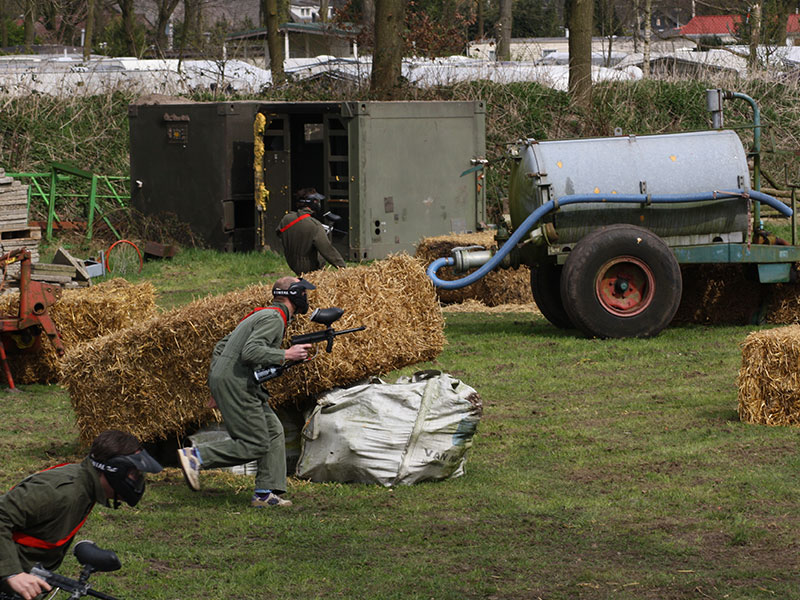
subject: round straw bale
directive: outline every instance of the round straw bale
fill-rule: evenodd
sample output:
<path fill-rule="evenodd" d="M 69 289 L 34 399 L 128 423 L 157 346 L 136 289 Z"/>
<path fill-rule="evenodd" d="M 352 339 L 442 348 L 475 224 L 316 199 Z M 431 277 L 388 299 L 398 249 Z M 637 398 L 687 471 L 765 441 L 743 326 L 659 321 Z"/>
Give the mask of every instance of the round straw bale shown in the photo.
<path fill-rule="evenodd" d="M 533 301 L 530 286 L 530 269 L 524 265 L 516 269 L 497 269 L 489 273 L 478 281 L 468 286 L 454 290 L 436 289 L 441 302 L 445 304 L 460 303 L 470 299 L 475 299 L 488 306 L 517 303 L 526 304 Z M 424 238 L 417 245 L 415 256 L 423 262 L 426 267 L 436 259 L 450 256 L 453 248 L 467 246 L 478 246 L 488 249 L 497 248 L 493 230 L 465 234 L 453 234 Z M 444 267 L 436 273 L 442 280 L 452 280 L 464 277 L 476 269 L 471 270 L 467 273 L 456 274 L 451 267 Z"/>
<path fill-rule="evenodd" d="M 87 442 L 102 430 L 110 428 L 124 429 L 146 441 L 157 441 L 219 417 L 208 405 L 207 373 L 213 346 L 254 308 L 271 303 L 271 282 L 218 296 L 204 298 L 121 331 L 74 348 L 62 361 L 63 382 L 69 390 L 82 441 Z M 308 295 L 312 307 L 338 306 L 346 312 L 335 325 L 336 330 L 366 325 L 367 330 L 336 338 L 332 353 L 325 353 L 324 344 L 317 344 L 315 359 L 287 370 L 284 375 L 268 383 L 272 404 L 300 404 L 319 392 L 436 357 L 445 345 L 443 317 L 431 283 L 419 261 L 407 255 L 397 255 L 365 266 L 309 273 L 306 278 L 318 287 Z M 322 326 L 309 322 L 309 315 L 298 315 L 287 328 L 287 336 L 319 330 Z"/>
<path fill-rule="evenodd" d="M 742 362 L 737 381 L 738 387 L 738 410 L 740 421 L 768 425 L 800 425 L 800 342 L 800 325 L 791 325 L 786 327 L 750 333 L 742 344 Z"/>
<path fill-rule="evenodd" d="M 65 347 L 69 348 L 86 341 L 129 326 L 156 313 L 156 289 L 150 282 L 133 285 L 120 277 L 93 286 L 64 290 L 59 300 L 49 308 L 48 312 L 58 331 Z M 6 345 L 10 370 L 15 383 L 56 383 L 59 379 L 58 367 L 60 360 L 53 345 L 42 335 L 40 350 L 33 352 L 15 352 L 15 348 Z M 17 315 L 19 310 L 19 293 L 0 296 L 0 314 Z"/>

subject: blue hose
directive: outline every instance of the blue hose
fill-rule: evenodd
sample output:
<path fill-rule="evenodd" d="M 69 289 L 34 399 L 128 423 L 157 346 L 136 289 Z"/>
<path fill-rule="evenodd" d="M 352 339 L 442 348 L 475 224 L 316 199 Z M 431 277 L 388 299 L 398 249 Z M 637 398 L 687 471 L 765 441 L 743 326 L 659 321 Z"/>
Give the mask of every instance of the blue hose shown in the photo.
<path fill-rule="evenodd" d="M 503 259 L 522 239 L 542 217 L 561 206 L 578 203 L 649 203 L 656 204 L 683 203 L 718 200 L 740 197 L 748 197 L 768 205 L 787 217 L 792 215 L 792 209 L 778 199 L 758 191 L 738 189 L 729 191 L 698 194 L 647 195 L 641 194 L 617 194 L 609 196 L 601 196 L 594 194 L 580 194 L 563 196 L 557 200 L 550 200 L 532 212 L 522 223 L 489 261 L 472 273 L 460 279 L 449 281 L 440 279 L 435 273 L 442 267 L 455 265 L 452 257 L 438 258 L 429 265 L 426 272 L 436 287 L 448 290 L 458 289 L 474 283 L 496 267 Z"/>

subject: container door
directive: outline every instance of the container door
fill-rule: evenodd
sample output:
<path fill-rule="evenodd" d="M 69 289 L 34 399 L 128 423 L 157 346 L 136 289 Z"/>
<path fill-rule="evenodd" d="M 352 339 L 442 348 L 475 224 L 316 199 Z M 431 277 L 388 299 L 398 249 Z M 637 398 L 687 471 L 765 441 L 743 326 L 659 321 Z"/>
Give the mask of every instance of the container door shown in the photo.
<path fill-rule="evenodd" d="M 265 186 L 268 191 L 267 208 L 266 212 L 260 214 L 261 221 L 259 225 L 264 231 L 267 245 L 276 251 L 281 252 L 281 243 L 275 232 L 276 227 L 282 218 L 291 208 L 291 173 L 290 150 L 289 118 L 287 114 L 267 114 L 267 121 L 264 132 L 263 178 Z"/>

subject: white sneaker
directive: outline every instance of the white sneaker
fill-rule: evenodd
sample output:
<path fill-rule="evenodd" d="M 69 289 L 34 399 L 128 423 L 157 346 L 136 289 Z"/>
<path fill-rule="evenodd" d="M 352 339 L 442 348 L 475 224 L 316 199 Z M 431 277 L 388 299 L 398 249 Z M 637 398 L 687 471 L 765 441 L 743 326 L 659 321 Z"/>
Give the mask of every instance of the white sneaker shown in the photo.
<path fill-rule="evenodd" d="M 194 491 L 198 491 L 200 488 L 199 478 L 200 462 L 193 447 L 187 448 L 179 448 L 177 452 L 183 474 L 187 485 Z"/>
<path fill-rule="evenodd" d="M 255 508 L 259 508 L 279 506 L 291 506 L 292 502 L 283 498 L 271 492 L 266 496 L 264 497 L 254 494 L 251 500 L 251 506 Z"/>

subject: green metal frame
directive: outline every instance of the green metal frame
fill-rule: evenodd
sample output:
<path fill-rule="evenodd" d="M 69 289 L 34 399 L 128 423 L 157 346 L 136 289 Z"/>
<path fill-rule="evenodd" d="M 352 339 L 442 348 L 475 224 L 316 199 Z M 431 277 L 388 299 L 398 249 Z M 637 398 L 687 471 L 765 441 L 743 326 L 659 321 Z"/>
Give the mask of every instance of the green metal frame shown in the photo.
<path fill-rule="evenodd" d="M 130 195 L 118 193 L 115 183 L 125 183 L 125 189 L 129 189 L 129 177 L 98 175 L 65 163 L 53 162 L 48 173 L 7 173 L 11 177 L 28 180 L 28 210 L 34 200 L 41 200 L 47 208 L 47 218 L 46 239 L 51 242 L 54 221 L 61 221 L 56 212 L 56 205 L 59 198 L 88 198 L 88 213 L 86 235 L 87 242 L 92 239 L 95 214 L 99 215 L 118 240 L 121 236 L 103 213 L 100 201 L 112 200 L 122 208 L 127 207 Z M 88 194 L 58 191 L 58 181 L 70 180 L 73 176 L 89 181 L 90 187 Z M 98 192 L 102 183 L 107 193 Z"/>

